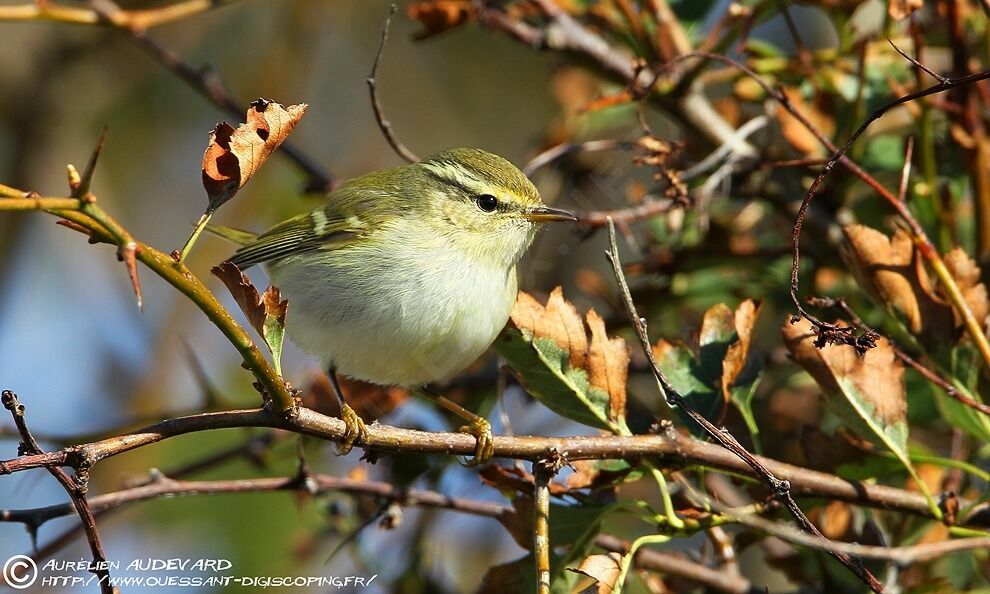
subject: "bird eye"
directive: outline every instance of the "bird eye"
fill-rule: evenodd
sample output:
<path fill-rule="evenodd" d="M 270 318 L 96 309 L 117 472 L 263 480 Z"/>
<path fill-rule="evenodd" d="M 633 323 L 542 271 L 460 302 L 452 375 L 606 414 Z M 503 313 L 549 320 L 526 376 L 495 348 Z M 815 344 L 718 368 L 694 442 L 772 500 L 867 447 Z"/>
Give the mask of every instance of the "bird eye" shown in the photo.
<path fill-rule="evenodd" d="M 483 194 L 476 197 L 476 203 L 481 210 L 488 213 L 493 212 L 498 208 L 498 201 L 495 196 L 488 194 Z"/>

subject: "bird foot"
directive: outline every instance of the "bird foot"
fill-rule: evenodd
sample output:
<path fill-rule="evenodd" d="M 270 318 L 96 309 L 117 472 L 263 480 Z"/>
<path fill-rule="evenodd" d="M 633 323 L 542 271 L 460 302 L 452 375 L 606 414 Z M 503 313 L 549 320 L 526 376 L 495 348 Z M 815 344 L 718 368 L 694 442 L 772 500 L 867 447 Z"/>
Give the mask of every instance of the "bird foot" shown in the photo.
<path fill-rule="evenodd" d="M 353 446 L 356 441 L 365 441 L 367 438 L 367 431 L 365 423 L 357 413 L 348 405 L 344 404 L 341 410 L 341 418 L 346 425 L 346 429 L 344 441 L 337 446 L 337 454 L 342 456 L 347 454 L 352 450 Z"/>
<path fill-rule="evenodd" d="M 491 424 L 485 419 L 481 417 L 476 417 L 467 425 L 459 428 L 459 432 L 468 433 L 474 435 L 477 441 L 474 457 L 464 462 L 464 466 L 475 466 L 485 464 L 492 458 L 494 450 L 493 434 Z"/>

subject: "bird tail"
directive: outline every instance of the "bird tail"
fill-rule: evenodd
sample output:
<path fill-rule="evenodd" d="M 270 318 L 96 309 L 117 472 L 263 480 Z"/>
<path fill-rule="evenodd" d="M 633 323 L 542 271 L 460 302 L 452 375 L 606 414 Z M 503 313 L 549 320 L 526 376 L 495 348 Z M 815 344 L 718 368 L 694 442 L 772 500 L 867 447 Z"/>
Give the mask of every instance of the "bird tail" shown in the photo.
<path fill-rule="evenodd" d="M 251 232 L 229 227 L 214 225 L 206 225 L 206 230 L 215 235 L 241 246 L 247 245 L 252 242 L 257 238 L 258 234 Z"/>

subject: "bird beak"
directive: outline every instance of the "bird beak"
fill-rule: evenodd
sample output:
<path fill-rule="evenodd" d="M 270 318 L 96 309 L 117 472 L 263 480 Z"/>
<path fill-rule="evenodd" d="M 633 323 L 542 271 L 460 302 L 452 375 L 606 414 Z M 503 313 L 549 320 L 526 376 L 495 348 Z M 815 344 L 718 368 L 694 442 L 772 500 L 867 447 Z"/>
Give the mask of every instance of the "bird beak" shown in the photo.
<path fill-rule="evenodd" d="M 548 222 L 577 221 L 575 215 L 567 211 L 544 206 L 530 208 L 523 212 L 523 217 L 531 221 L 541 223 Z"/>

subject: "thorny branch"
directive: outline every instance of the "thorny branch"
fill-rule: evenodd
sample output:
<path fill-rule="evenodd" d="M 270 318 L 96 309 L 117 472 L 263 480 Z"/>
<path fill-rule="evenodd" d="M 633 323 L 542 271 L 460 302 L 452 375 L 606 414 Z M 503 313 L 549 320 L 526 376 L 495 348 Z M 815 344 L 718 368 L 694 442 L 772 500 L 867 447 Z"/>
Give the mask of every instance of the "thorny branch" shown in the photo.
<path fill-rule="evenodd" d="M 401 488 L 386 482 L 353 479 L 318 473 L 285 477 L 220 480 L 179 480 L 154 471 L 148 480 L 140 485 L 89 498 L 93 512 L 101 513 L 132 503 L 176 496 L 289 491 L 304 489 L 311 493 L 337 492 L 376 497 L 408 507 L 416 506 L 443 509 L 474 515 L 495 518 L 507 517 L 517 513 L 514 508 L 491 502 L 454 497 L 428 490 Z M 899 547 L 868 546 L 824 541 L 727 506 L 716 505 L 719 511 L 759 530 L 798 544 L 823 549 L 833 546 L 862 558 L 889 561 L 902 566 L 931 560 L 955 552 L 988 547 L 989 540 L 980 537 Z M 750 592 L 751 586 L 742 578 L 665 553 L 644 550 L 635 557 L 642 567 L 682 576 L 725 592 Z M 0 521 L 24 523 L 30 527 L 37 527 L 49 520 L 74 513 L 71 504 L 58 504 L 39 508 L 0 510 Z M 594 541 L 597 546 L 610 551 L 625 552 L 629 543 L 610 535 L 600 534 Z"/>
<path fill-rule="evenodd" d="M 135 262 L 140 261 L 190 299 L 210 320 L 241 354 L 244 366 L 254 374 L 266 402 L 270 402 L 282 414 L 291 415 L 296 405 L 295 398 L 290 389 L 257 347 L 252 339 L 223 306 L 216 297 L 183 263 L 143 242 L 135 240 L 123 227 L 96 205 L 96 198 L 88 192 L 85 199 L 74 197 L 77 208 L 49 209 L 53 199 L 39 196 L 35 193 L 4 186 L 0 190 L 0 211 L 6 201 L 35 201 L 40 207 L 64 220 L 64 225 L 89 236 L 91 242 L 114 244 L 125 261 L 139 297 L 140 293 L 136 280 Z"/>
<path fill-rule="evenodd" d="M 669 405 L 681 408 L 718 443 L 745 463 L 769 488 L 774 498 L 782 504 L 795 519 L 804 531 L 821 538 L 827 540 L 797 505 L 791 494 L 791 485 L 789 481 L 777 478 L 774 473 L 743 447 L 726 429 L 716 427 L 697 411 L 677 391 L 669 381 L 655 359 L 647 331 L 646 322 L 637 312 L 623 272 L 618 253 L 614 223 L 609 220 L 609 248 L 606 255 L 611 264 L 628 315 L 633 325 L 642 348 L 646 355 L 661 392 Z M 849 569 L 875 592 L 883 592 L 883 587 L 873 574 L 860 563 L 842 552 L 831 548 L 829 554 Z"/>

